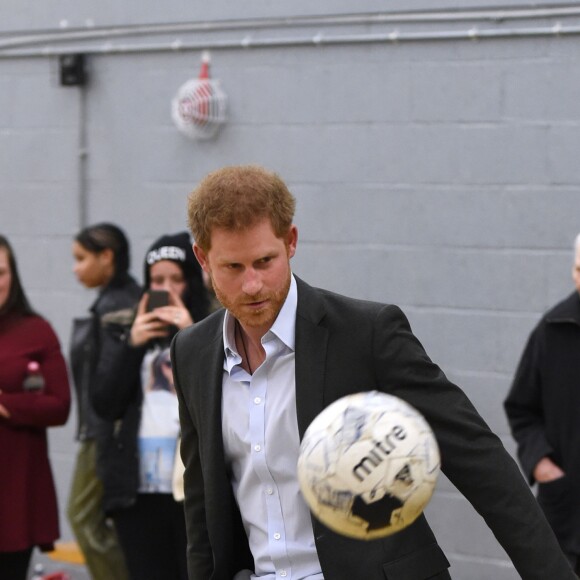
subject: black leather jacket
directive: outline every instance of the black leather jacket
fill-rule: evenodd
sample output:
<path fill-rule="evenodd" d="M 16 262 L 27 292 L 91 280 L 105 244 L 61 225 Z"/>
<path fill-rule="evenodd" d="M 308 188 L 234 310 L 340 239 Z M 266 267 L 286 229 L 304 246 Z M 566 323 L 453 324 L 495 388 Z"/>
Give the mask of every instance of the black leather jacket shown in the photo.
<path fill-rule="evenodd" d="M 103 369 L 108 363 L 106 355 L 110 327 L 130 328 L 135 312 L 135 308 L 142 292 L 140 287 L 132 277 L 128 276 L 120 285 L 106 287 L 91 307 L 89 317 L 74 320 L 70 351 L 70 364 L 76 393 L 78 422 L 77 427 L 77 439 L 82 441 L 97 440 L 97 472 L 106 489 L 113 490 L 108 492 L 109 497 L 114 497 L 119 494 L 117 490 L 117 464 L 111 461 L 108 449 L 112 446 L 131 449 L 135 447 L 132 443 L 138 430 L 140 409 L 133 411 L 133 419 L 125 421 L 125 426 L 121 422 L 109 420 L 98 415 L 92 402 L 92 393 L 100 390 L 98 382 L 103 379 Z M 132 500 L 124 494 L 119 503 L 126 505 Z M 107 503 L 114 505 L 118 503 L 105 497 L 104 506 L 107 511 Z M 136 448 L 131 453 L 136 456 Z"/>
<path fill-rule="evenodd" d="M 132 506 L 136 500 L 139 484 L 139 454 L 138 441 L 143 395 L 141 384 L 141 365 L 148 347 L 133 348 L 128 343 L 131 325 L 120 320 L 105 320 L 100 362 L 97 369 L 97 377 L 94 387 L 91 391 L 91 404 L 100 418 L 114 427 L 104 435 L 97 448 L 97 470 L 104 487 L 103 506 L 106 514 Z"/>
<path fill-rule="evenodd" d="M 90 402 L 90 392 L 96 378 L 96 371 L 100 355 L 100 346 L 102 339 L 102 320 L 104 316 L 121 311 L 131 314 L 141 294 L 141 289 L 132 277 L 128 276 L 121 285 L 105 287 L 90 308 L 90 316 L 74 320 L 71 340 L 69 357 L 76 395 L 77 405 L 77 428 L 76 435 L 77 439 L 82 441 L 96 438 L 99 432 L 102 421 L 95 412 Z"/>
<path fill-rule="evenodd" d="M 138 438 L 141 419 L 143 392 L 141 381 L 142 362 L 148 350 L 157 345 L 153 342 L 137 347 L 130 346 L 128 341 L 133 318 L 128 319 L 121 312 L 107 314 L 102 320 L 100 356 L 96 371 L 96 377 L 90 391 L 91 405 L 99 417 L 114 428 L 104 436 L 98 447 L 97 469 L 104 488 L 103 504 L 105 512 L 110 513 L 131 506 L 135 502 L 139 487 L 139 459 Z M 170 336 L 159 344 L 169 347 Z"/>

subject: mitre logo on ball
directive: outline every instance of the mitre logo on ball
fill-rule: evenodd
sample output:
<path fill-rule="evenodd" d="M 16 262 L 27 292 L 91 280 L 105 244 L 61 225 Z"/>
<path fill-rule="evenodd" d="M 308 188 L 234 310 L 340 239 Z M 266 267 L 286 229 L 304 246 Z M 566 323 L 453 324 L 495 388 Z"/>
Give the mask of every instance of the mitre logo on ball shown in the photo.
<path fill-rule="evenodd" d="M 399 398 L 376 391 L 369 391 L 346 396 L 332 403 L 319 414 L 307 429 L 301 444 L 297 469 L 300 486 L 304 497 L 315 517 L 335 532 L 354 538 L 370 540 L 390 535 L 410 525 L 423 511 L 432 495 L 440 469 L 440 456 L 436 440 L 428 423 L 416 409 Z"/>

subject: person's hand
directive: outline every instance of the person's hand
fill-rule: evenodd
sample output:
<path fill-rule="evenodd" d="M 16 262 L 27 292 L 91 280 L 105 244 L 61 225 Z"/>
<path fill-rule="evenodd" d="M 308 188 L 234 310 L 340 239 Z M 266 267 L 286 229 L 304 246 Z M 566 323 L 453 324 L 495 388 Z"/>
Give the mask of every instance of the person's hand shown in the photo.
<path fill-rule="evenodd" d="M 174 291 L 170 290 L 169 293 L 169 305 L 157 308 L 153 312 L 158 319 L 169 325 L 172 325 L 180 329 L 186 328 L 194 323 L 189 312 L 180 297 Z"/>
<path fill-rule="evenodd" d="M 543 457 L 536 465 L 533 472 L 534 479 L 539 483 L 547 483 L 563 477 L 566 473 L 548 457 Z"/>
<path fill-rule="evenodd" d="M 169 334 L 167 324 L 159 319 L 157 315 L 157 309 L 151 312 L 146 312 L 149 296 L 146 292 L 142 297 L 139 303 L 136 317 L 131 328 L 130 337 L 130 344 L 133 346 L 142 346 L 152 339 L 165 337 Z"/>
<path fill-rule="evenodd" d="M 9 411 L 6 408 L 6 407 L 1 404 L 0 405 L 0 417 L 7 419 L 9 419 L 11 415 Z M 0 395 L 2 393 L 1 389 L 0 391 Z"/>

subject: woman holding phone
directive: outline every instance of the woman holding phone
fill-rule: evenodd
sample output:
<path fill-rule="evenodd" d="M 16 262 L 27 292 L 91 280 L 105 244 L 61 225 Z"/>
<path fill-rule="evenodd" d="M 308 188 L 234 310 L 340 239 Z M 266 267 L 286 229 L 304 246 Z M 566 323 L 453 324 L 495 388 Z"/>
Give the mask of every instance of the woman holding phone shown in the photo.
<path fill-rule="evenodd" d="M 93 580 L 125 580 L 129 578 L 123 555 L 114 527 L 106 516 L 102 504 L 103 498 L 102 473 L 106 470 L 102 450 L 114 431 L 114 424 L 97 416 L 90 402 L 90 393 L 95 386 L 98 368 L 101 364 L 101 345 L 104 325 L 113 320 L 131 320 L 137 303 L 142 293 L 141 288 L 129 274 L 130 258 L 129 243 L 125 234 L 118 226 L 110 223 L 99 223 L 85 228 L 76 235 L 72 247 L 74 262 L 73 270 L 80 284 L 89 289 L 96 289 L 99 294 L 90 308 L 88 317 L 74 319 L 70 351 L 70 360 L 77 400 L 77 428 L 76 437 L 79 443 L 68 505 L 68 518 Z"/>
<path fill-rule="evenodd" d="M 148 250 L 145 259 L 144 281 L 146 291 L 139 302 L 134 320 L 129 325 L 112 321 L 107 325 L 102 344 L 103 357 L 96 386 L 91 395 L 93 406 L 100 416 L 116 425 L 114 436 L 104 452 L 110 471 L 104 475 L 104 508 L 114 521 L 132 580 L 187 580 L 185 519 L 182 505 L 175 500 L 172 493 L 173 470 L 179 431 L 178 403 L 173 387 L 169 349 L 170 341 L 176 332 L 204 318 L 208 312 L 209 301 L 198 263 L 193 254 L 189 233 L 161 236 Z"/>
<path fill-rule="evenodd" d="M 25 580 L 33 548 L 38 547 L 44 551 L 53 549 L 53 542 L 60 537 L 56 494 L 48 453 L 47 428 L 65 424 L 69 413 L 70 395 L 67 370 L 57 337 L 48 322 L 32 310 L 21 283 L 13 250 L 5 237 L 0 235 L 0 578 L 4 580 Z"/>

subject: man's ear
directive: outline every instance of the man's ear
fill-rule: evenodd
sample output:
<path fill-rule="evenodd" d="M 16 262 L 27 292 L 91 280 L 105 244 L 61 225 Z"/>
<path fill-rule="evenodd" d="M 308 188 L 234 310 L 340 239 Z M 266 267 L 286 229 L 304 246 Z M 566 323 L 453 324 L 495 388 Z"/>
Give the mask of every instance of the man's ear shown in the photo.
<path fill-rule="evenodd" d="M 298 234 L 296 225 L 292 224 L 286 236 L 286 244 L 288 253 L 288 257 L 291 258 L 295 255 L 297 244 L 298 238 Z"/>
<path fill-rule="evenodd" d="M 198 245 L 194 243 L 192 247 L 194 254 L 200 265 L 204 271 L 209 273 L 209 268 L 207 259 L 207 255 Z"/>

